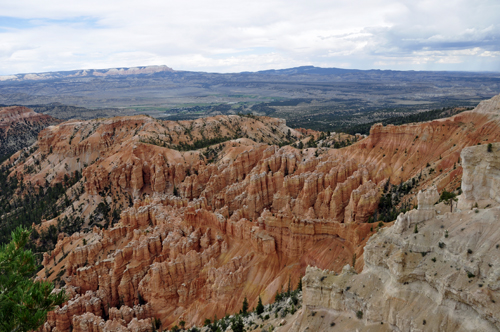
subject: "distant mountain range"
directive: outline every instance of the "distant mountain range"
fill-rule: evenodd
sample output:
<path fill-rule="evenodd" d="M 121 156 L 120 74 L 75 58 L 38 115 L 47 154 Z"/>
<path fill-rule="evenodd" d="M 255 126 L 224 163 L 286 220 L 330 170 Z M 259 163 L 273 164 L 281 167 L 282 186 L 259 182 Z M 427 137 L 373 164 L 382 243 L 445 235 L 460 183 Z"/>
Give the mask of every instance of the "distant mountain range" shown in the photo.
<path fill-rule="evenodd" d="M 140 67 L 121 68 L 99 69 L 89 69 L 66 71 L 60 71 L 40 73 L 32 73 L 0 76 L 0 81 L 14 81 L 37 80 L 43 80 L 67 78 L 86 77 L 90 77 L 95 76 L 95 77 L 118 76 L 139 75 L 143 75 L 164 72 L 172 72 L 173 70 L 166 66 L 142 66 Z"/>
<path fill-rule="evenodd" d="M 437 108 L 461 106 L 474 107 L 480 101 L 500 93 L 500 72 L 460 72 L 361 70 L 307 66 L 285 69 L 235 73 L 212 73 L 174 70 L 166 66 L 141 66 L 129 68 L 91 69 L 5 76 L 0 77 L 0 104 L 29 106 L 37 111 L 63 119 L 77 118 L 86 119 L 107 116 L 142 114 L 175 120 L 190 119 L 221 114 L 249 113 L 284 118 L 290 126 L 334 131 L 345 127 Z"/>
<path fill-rule="evenodd" d="M 312 66 L 303 66 L 285 69 L 275 69 L 252 72 L 230 73 L 223 74 L 199 72 L 177 71 L 165 65 L 149 66 L 125 67 L 102 69 L 86 69 L 66 71 L 60 71 L 37 73 L 26 73 L 0 76 L 0 81 L 19 81 L 42 80 L 87 77 L 135 76 L 140 75 L 153 75 L 158 76 L 162 74 L 181 73 L 193 73 L 211 75 L 219 75 L 229 77 L 233 77 L 237 75 L 244 77 L 255 76 L 297 76 L 301 75 L 310 76 L 335 76 L 345 78 L 346 75 L 359 75 L 376 77 L 399 76 L 412 76 L 416 78 L 431 77 L 471 77 L 493 76 L 500 77 L 500 73 L 496 72 L 457 72 L 435 71 L 412 71 L 380 70 L 376 69 L 368 70 L 333 68 L 324 68 Z"/>

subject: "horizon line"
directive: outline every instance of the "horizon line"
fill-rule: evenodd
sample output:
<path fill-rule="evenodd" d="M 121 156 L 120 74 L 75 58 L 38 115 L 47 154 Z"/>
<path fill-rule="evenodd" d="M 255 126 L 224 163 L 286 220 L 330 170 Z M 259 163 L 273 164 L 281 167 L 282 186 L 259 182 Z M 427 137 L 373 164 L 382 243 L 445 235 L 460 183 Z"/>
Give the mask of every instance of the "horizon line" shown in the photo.
<path fill-rule="evenodd" d="M 233 74 L 254 73 L 274 71 L 281 71 L 304 68 L 327 69 L 334 69 L 350 71 L 377 71 L 386 72 L 390 71 L 397 72 L 417 72 L 454 73 L 500 73 L 500 71 L 496 71 L 490 70 L 490 71 L 452 70 L 416 70 L 412 69 L 408 70 L 392 69 L 382 69 L 378 68 L 364 69 L 351 68 L 333 67 L 322 67 L 311 65 L 306 65 L 286 68 L 278 69 L 266 69 L 254 71 L 223 72 L 200 71 L 192 70 L 176 70 L 164 64 L 162 65 L 141 65 L 125 67 L 124 66 L 103 68 L 85 68 L 61 70 L 34 72 L 25 72 L 10 74 L 0 75 L 0 77 L 6 78 L 8 77 L 17 78 L 18 75 L 35 75 L 57 73 L 65 73 L 83 71 L 100 71 L 117 69 L 118 70 L 138 68 L 137 69 L 145 68 L 164 67 L 168 69 L 163 71 L 182 72 L 204 73 L 211 74 Z"/>

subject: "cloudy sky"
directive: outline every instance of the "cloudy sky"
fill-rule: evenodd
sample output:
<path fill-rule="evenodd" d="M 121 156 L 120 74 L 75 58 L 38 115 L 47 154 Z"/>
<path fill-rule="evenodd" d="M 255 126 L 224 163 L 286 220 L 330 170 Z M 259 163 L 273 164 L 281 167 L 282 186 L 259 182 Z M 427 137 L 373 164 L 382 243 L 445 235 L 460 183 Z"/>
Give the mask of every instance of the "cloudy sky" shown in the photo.
<path fill-rule="evenodd" d="M 366 69 L 500 71 L 500 0 L 494 0 L 268 0 L 176 0 L 84 0 L 17 0 L 0 2 L 0 75 L 78 69 L 122 67 L 164 64 L 178 70 L 225 72 L 251 71 L 286 68 L 304 65 Z"/>

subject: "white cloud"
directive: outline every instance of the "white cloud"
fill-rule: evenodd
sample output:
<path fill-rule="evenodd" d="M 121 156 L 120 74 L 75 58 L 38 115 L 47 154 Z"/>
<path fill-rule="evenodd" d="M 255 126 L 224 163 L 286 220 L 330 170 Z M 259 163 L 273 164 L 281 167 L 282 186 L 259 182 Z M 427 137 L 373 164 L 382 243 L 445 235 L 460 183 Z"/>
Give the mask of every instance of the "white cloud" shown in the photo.
<path fill-rule="evenodd" d="M 19 0 L 0 3 L 0 74 L 7 74 L 61 70 L 165 64 L 175 69 L 229 72 L 289 67 L 309 64 L 326 67 L 341 66 L 353 68 L 471 70 L 500 70 L 500 3 L 496 0 L 473 1 L 457 0 L 437 1 L 385 0 L 335 1 L 319 0 L 299 1 L 274 0 L 236 1 L 223 0 L 201 1 L 152 1 L 110 0 L 106 1 Z"/>

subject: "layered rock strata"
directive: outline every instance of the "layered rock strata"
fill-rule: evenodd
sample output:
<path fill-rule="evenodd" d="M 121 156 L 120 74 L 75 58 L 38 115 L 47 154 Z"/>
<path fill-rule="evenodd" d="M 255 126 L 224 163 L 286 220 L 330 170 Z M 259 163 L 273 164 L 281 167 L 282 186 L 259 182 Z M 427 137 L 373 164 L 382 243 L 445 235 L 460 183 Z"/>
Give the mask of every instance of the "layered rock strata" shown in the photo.
<path fill-rule="evenodd" d="M 288 331 L 301 331 L 305 329 L 322 330 L 330 323 L 329 331 L 357 330 L 362 331 L 498 331 L 500 327 L 500 313 L 498 305 L 500 298 L 500 263 L 498 259 L 500 232 L 498 225 L 500 214 L 500 205 L 491 199 L 497 194 L 477 178 L 495 178 L 500 170 L 500 165 L 493 163 L 500 155 L 495 149 L 488 158 L 473 158 L 484 155 L 485 146 L 476 146 L 464 150 L 462 154 L 465 180 L 462 187 L 465 197 L 489 199 L 489 208 L 472 210 L 467 206 L 466 210 L 439 214 L 443 206 L 435 207 L 434 202 L 439 198 L 435 189 L 419 193 L 419 208 L 398 217 L 394 226 L 381 230 L 368 241 L 364 253 L 365 266 L 359 275 L 348 264 L 340 274 L 308 266 L 304 279 L 304 310 Z M 315 318 L 313 312 L 320 312 L 323 319 Z"/>

